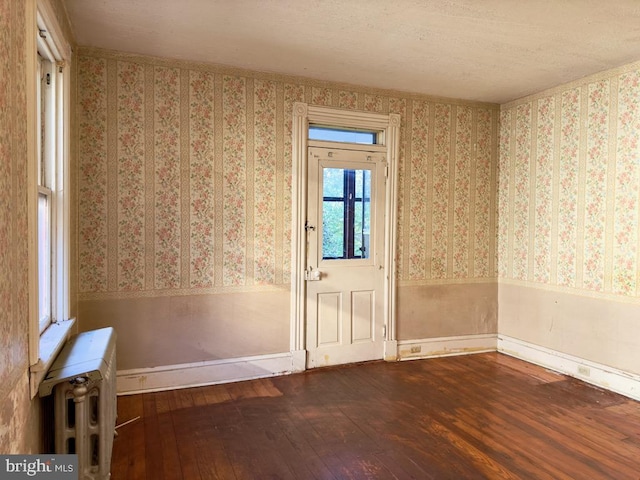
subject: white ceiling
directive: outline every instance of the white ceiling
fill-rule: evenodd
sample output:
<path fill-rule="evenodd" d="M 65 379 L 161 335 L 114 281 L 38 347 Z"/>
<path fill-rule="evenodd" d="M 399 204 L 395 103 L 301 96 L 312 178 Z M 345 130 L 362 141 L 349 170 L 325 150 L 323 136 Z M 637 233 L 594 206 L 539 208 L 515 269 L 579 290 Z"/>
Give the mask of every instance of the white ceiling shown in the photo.
<path fill-rule="evenodd" d="M 640 60 L 640 0 L 179 0 L 64 0 L 79 45 L 111 49 L 125 52 L 220 64 L 260 71 L 294 75 L 366 86 L 472 100 L 502 103 L 604 70 Z"/>

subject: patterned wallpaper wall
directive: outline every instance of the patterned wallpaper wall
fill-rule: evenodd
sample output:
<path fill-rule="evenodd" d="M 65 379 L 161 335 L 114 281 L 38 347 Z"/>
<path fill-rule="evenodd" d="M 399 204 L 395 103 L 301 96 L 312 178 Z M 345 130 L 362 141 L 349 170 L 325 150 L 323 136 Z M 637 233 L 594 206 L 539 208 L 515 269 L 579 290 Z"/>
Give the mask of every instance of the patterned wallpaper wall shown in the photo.
<path fill-rule="evenodd" d="M 27 183 L 27 147 L 25 75 L 25 45 L 25 22 L 26 8 L 22 3 L 11 0 L 0 0 L 0 190 L 4 198 L 0 202 L 0 386 L 0 453 L 16 453 L 26 450 L 27 424 L 30 405 L 27 379 L 28 359 L 28 288 L 27 217 L 26 191 Z"/>
<path fill-rule="evenodd" d="M 402 115 L 399 193 L 399 279 L 406 282 L 422 282 L 495 278 L 496 183 L 498 110 L 495 105 L 465 103 L 229 69 L 214 66 L 173 61 L 80 48 L 78 63 L 78 253 L 80 298 L 97 298 L 205 293 L 288 286 L 290 281 L 291 123 L 293 102 L 299 102 Z"/>
<path fill-rule="evenodd" d="M 639 229 L 640 207 L 640 64 L 635 64 L 502 106 L 501 111 L 499 185 L 499 277 L 507 279 L 623 296 L 640 296 L 640 240 Z"/>

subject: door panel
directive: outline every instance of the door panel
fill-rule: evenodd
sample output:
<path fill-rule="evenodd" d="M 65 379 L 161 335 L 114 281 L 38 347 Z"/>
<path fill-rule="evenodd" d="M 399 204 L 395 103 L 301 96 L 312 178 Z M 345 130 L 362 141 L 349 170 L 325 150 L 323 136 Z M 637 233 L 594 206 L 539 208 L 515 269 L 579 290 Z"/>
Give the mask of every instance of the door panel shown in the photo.
<path fill-rule="evenodd" d="M 384 345 L 383 330 L 384 249 L 385 157 L 383 153 L 310 147 L 308 154 L 308 200 L 307 223 L 306 304 L 308 367 L 341 364 L 382 358 Z"/>
<path fill-rule="evenodd" d="M 342 296 L 340 292 L 335 292 L 331 293 L 318 293 L 318 346 L 340 345 L 340 335 L 342 330 L 341 299 Z"/>
<path fill-rule="evenodd" d="M 353 338 L 354 343 L 360 342 L 373 341 L 373 334 L 375 326 L 375 317 L 374 313 L 375 303 L 375 292 L 371 291 L 359 291 L 357 292 L 352 292 L 352 314 L 351 314 Z"/>

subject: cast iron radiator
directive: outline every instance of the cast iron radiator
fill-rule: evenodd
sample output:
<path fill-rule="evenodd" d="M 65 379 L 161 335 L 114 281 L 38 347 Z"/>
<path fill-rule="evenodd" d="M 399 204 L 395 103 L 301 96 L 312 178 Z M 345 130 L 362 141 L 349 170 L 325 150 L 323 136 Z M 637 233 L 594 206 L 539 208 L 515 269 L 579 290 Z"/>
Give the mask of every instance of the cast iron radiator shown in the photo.
<path fill-rule="evenodd" d="M 57 454 L 78 454 L 79 480 L 106 480 L 110 478 L 110 467 L 116 419 L 116 335 L 113 328 L 105 328 L 97 330 L 81 333 L 71 338 L 64 347 L 39 387 L 40 397 L 54 394 L 55 450 Z"/>

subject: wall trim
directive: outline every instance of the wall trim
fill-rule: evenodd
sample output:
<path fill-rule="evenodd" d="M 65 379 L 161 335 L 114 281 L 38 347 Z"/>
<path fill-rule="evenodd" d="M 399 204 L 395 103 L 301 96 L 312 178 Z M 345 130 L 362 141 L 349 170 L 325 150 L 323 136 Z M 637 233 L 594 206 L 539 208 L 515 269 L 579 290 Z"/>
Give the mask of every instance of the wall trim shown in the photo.
<path fill-rule="evenodd" d="M 409 360 L 452 356 L 469 354 L 491 352 L 495 352 L 497 348 L 497 334 L 477 334 L 473 335 L 469 335 L 397 341 L 397 360 Z"/>
<path fill-rule="evenodd" d="M 127 395 L 163 391 L 256 379 L 288 374 L 297 371 L 294 362 L 296 356 L 294 351 L 285 353 L 243 357 L 139 369 L 123 370 L 117 372 L 117 395 Z"/>
<path fill-rule="evenodd" d="M 438 286 L 461 285 L 467 285 L 498 284 L 498 277 L 478 277 L 476 278 L 465 278 L 443 279 L 406 279 L 398 280 L 397 285 L 400 287 L 423 286 Z"/>
<path fill-rule="evenodd" d="M 640 305 L 640 297 L 628 295 L 606 292 L 600 292 L 581 288 L 557 285 L 546 284 L 522 280 L 500 278 L 498 281 L 498 286 L 513 286 L 539 290 L 554 293 L 560 293 L 601 300 L 613 301 L 615 302 Z"/>
<path fill-rule="evenodd" d="M 498 351 L 520 359 L 581 380 L 585 382 L 628 397 L 640 401 L 640 376 L 605 365 L 527 342 L 522 340 L 504 335 L 498 335 Z"/>
<path fill-rule="evenodd" d="M 242 293 L 265 293 L 289 291 L 291 285 L 287 284 L 251 285 L 227 286 L 204 287 L 194 288 L 178 288 L 172 289 L 150 290 L 111 291 L 101 292 L 82 292 L 78 293 L 78 301 L 106 300 L 115 300 L 145 298 L 173 297 L 203 295 L 233 294 Z"/>

